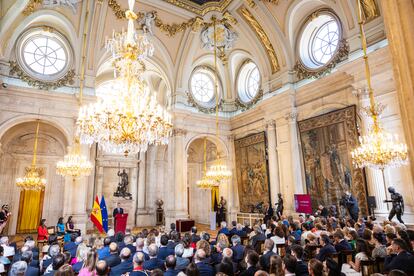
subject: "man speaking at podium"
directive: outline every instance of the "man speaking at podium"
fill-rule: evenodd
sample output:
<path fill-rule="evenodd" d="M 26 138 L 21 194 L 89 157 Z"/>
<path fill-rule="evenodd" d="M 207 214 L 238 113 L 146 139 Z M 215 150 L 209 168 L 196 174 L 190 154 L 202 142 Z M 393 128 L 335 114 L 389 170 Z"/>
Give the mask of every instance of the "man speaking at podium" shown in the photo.
<path fill-rule="evenodd" d="M 118 202 L 116 207 L 113 211 L 114 228 L 115 231 L 116 227 L 116 218 L 115 218 L 117 214 L 123 214 L 124 212 L 123 208 L 120 207 L 120 203 Z"/>

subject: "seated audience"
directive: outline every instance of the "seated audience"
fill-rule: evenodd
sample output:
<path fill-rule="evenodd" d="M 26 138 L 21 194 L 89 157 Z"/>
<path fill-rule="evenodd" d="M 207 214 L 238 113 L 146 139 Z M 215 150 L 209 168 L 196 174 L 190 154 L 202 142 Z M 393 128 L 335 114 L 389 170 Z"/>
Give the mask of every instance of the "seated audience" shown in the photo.
<path fill-rule="evenodd" d="M 149 258 L 151 258 L 143 263 L 143 268 L 146 270 L 150 270 L 150 271 L 158 268 L 162 270 L 164 269 L 164 264 L 162 260 L 157 257 L 158 253 L 158 249 L 157 245 L 153 243 L 154 244 L 150 244 L 148 248 L 149 254 Z"/>
<path fill-rule="evenodd" d="M 110 268 L 104 260 L 99 260 L 96 265 L 96 275 L 103 276 L 108 276 L 109 274 Z"/>
<path fill-rule="evenodd" d="M 109 267 L 111 268 L 121 263 L 121 260 L 118 254 L 118 247 L 117 243 L 113 242 L 111 242 L 109 246 L 110 254 L 109 256 L 104 259 Z"/>
<path fill-rule="evenodd" d="M 307 276 L 308 274 L 308 266 L 303 260 L 303 256 L 304 252 L 303 248 L 299 245 L 295 244 L 297 245 L 292 245 L 291 250 L 291 254 L 296 260 L 296 267 L 295 272 L 296 276 Z"/>
<path fill-rule="evenodd" d="M 348 241 L 344 239 L 344 235 L 341 230 L 337 231 L 333 234 L 334 241 L 334 245 L 335 249 L 338 253 L 344 251 L 352 250 L 352 248 Z"/>
<path fill-rule="evenodd" d="M 75 273 L 79 273 L 86 261 L 88 254 L 89 250 L 90 250 L 86 245 L 82 243 L 77 247 L 76 256 L 72 261 L 71 260 L 72 267 Z"/>
<path fill-rule="evenodd" d="M 281 257 L 277 255 L 274 255 L 270 257 L 269 274 L 269 275 L 274 276 L 280 275 L 284 275 L 283 262 L 283 261 Z"/>
<path fill-rule="evenodd" d="M 331 242 L 328 236 L 324 234 L 321 234 L 320 241 L 321 247 L 318 254 L 316 255 L 316 259 L 322 262 L 325 261 L 326 257 L 330 257 L 328 256 L 336 252 L 335 247 L 331 245 Z"/>
<path fill-rule="evenodd" d="M 254 276 L 254 275 L 257 271 L 258 270 L 257 265 L 259 261 L 259 255 L 253 250 L 249 250 L 246 255 L 245 260 L 247 266 L 245 271 L 242 272 L 238 275 L 243 276 Z"/>
<path fill-rule="evenodd" d="M 361 261 L 365 261 L 369 259 L 368 243 L 367 241 L 362 239 L 358 239 L 356 243 L 356 250 L 357 254 L 355 256 L 355 262 L 351 261 L 347 264 L 343 264 L 342 268 L 342 272 L 346 274 L 350 274 L 356 272 L 360 272 L 361 270 Z"/>
<path fill-rule="evenodd" d="M 65 225 L 66 231 L 66 232 L 71 233 L 76 233 L 79 237 L 81 234 L 81 233 L 79 229 L 75 229 L 74 222 L 72 216 L 69 216 Z"/>
<path fill-rule="evenodd" d="M 98 260 L 98 256 L 96 251 L 93 249 L 87 253 L 86 259 L 84 263 L 82 270 L 81 268 L 78 275 L 81 276 L 86 276 L 95 275 L 96 273 L 96 264 Z"/>
<path fill-rule="evenodd" d="M 60 217 L 58 220 L 56 227 L 56 231 L 59 236 L 61 236 L 65 235 L 65 225 L 63 221 L 63 217 Z"/>
<path fill-rule="evenodd" d="M 388 251 L 389 255 L 385 258 L 384 269 L 387 272 L 397 269 L 405 272 L 410 275 L 414 274 L 414 256 L 407 251 L 407 246 L 404 240 L 396 238 L 392 242 L 392 247 Z"/>
<path fill-rule="evenodd" d="M 59 268 L 54 275 L 55 276 L 74 276 L 75 274 L 75 273 L 72 268 L 69 264 L 65 264 Z M 88 276 L 91 274 L 87 274 Z"/>
<path fill-rule="evenodd" d="M 176 260 L 175 256 L 171 255 L 170 255 L 166 257 L 165 262 L 165 270 L 164 275 L 167 276 L 176 276 L 179 272 L 180 271 L 176 270 Z"/>
<path fill-rule="evenodd" d="M 51 271 L 44 274 L 46 276 L 51 276 L 56 274 L 56 273 L 59 269 L 61 267 L 65 264 L 64 262 L 64 258 L 63 254 L 59 253 L 53 257 L 52 262 L 52 269 Z"/>
<path fill-rule="evenodd" d="M 38 267 L 34 267 L 30 265 L 32 262 L 33 261 L 32 258 L 33 255 L 31 251 L 26 251 L 21 254 L 20 260 L 26 262 L 27 266 L 27 269 L 25 273 L 25 276 L 36 276 L 40 275 L 40 272 Z"/>
<path fill-rule="evenodd" d="M 131 256 L 131 252 L 129 248 L 125 247 L 121 250 L 120 255 L 121 263 L 111 268 L 110 276 L 111 275 L 115 276 L 117 275 L 121 275 L 127 272 L 131 272 L 133 270 L 133 266 Z"/>
<path fill-rule="evenodd" d="M 193 226 L 191 229 L 191 243 L 196 243 L 201 239 L 199 235 L 197 235 L 197 227 Z"/>
<path fill-rule="evenodd" d="M 296 258 L 291 255 L 287 255 L 283 258 L 283 262 L 284 274 L 286 276 L 291 276 L 295 275 L 296 267 Z"/>
<path fill-rule="evenodd" d="M 385 258 L 387 254 L 384 237 L 385 236 L 381 233 L 374 233 L 373 235 L 374 247 L 371 254 L 371 257 L 375 259 L 378 258 Z"/>
<path fill-rule="evenodd" d="M 260 261 L 259 259 L 261 269 L 268 271 L 269 270 L 270 262 L 270 257 L 274 255 L 276 255 L 277 254 L 273 252 L 274 244 L 273 240 L 271 239 L 266 239 L 264 245 L 264 247 L 265 251 L 264 251 L 262 256 L 260 256 Z"/>
<path fill-rule="evenodd" d="M 44 256 L 40 264 L 40 267 L 41 271 L 45 273 L 53 270 L 52 265 L 53 260 L 59 253 L 60 255 L 60 249 L 59 245 L 55 244 L 51 246 L 50 246 L 47 251 L 47 255 L 44 255 Z M 46 248 L 48 247 L 43 247 Z"/>
<path fill-rule="evenodd" d="M 97 250 L 99 260 L 102 260 L 109 256 L 110 254 L 109 246 L 111 242 L 111 239 L 109 237 L 105 237 L 103 243 L 104 241 L 103 247 Z"/>
<path fill-rule="evenodd" d="M 175 248 L 176 266 L 176 270 L 180 271 L 184 271 L 187 266 L 190 262 L 189 259 L 185 258 L 182 257 L 184 252 L 184 248 L 183 244 L 177 244 Z"/>
<path fill-rule="evenodd" d="M 167 256 L 175 254 L 173 253 L 175 252 L 171 249 L 167 247 L 169 240 L 167 235 L 162 235 L 160 240 L 161 246 L 159 247 L 158 254 L 158 258 L 163 261 L 164 261 Z"/>
<path fill-rule="evenodd" d="M 233 235 L 231 238 L 232 245 L 231 249 L 233 252 L 233 261 L 238 263 L 239 262 L 243 259 L 244 252 L 245 248 L 246 247 L 241 244 L 241 240 L 240 236 L 236 235 Z"/>
<path fill-rule="evenodd" d="M 10 271 L 9 276 L 22 276 L 26 275 L 27 268 L 28 266 L 26 262 L 22 261 L 18 261 L 12 264 Z"/>
<path fill-rule="evenodd" d="M 199 275 L 202 276 L 211 276 L 215 275 L 215 272 L 212 266 L 211 267 L 207 261 L 206 263 L 206 254 L 204 250 L 202 249 L 198 249 L 195 254 L 194 257 L 194 262 L 196 265 L 199 271 Z"/>
<path fill-rule="evenodd" d="M 309 262 L 308 267 L 308 271 L 310 276 L 323 276 L 323 263 L 316 259 L 311 259 Z"/>

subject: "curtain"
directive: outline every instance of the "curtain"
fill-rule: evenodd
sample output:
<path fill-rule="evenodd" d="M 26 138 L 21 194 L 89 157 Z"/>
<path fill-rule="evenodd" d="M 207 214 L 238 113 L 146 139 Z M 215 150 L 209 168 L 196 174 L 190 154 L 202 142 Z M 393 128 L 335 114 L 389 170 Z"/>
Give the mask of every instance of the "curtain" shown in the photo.
<path fill-rule="evenodd" d="M 19 213 L 18 218 L 18 222 L 17 233 L 26 233 L 37 232 L 37 228 L 40 222 L 42 211 L 43 200 L 44 192 L 42 191 L 38 191 L 22 190 L 20 196 Z"/>

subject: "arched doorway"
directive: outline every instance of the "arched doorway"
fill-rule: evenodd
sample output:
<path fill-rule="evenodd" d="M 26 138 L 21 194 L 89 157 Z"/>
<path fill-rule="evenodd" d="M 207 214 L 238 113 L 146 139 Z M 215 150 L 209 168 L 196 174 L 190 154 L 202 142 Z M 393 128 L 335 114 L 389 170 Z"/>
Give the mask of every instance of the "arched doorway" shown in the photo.
<path fill-rule="evenodd" d="M 37 156 L 37 166 L 42 169 L 47 182 L 45 191 L 40 194 L 23 193 L 15 184 L 15 179 L 24 175 L 25 169 L 31 165 L 33 154 L 33 147 L 35 138 L 36 120 L 15 125 L 6 131 L 0 139 L 1 146 L 0 167 L 0 185 L 3 191 L 0 195 L 0 204 L 9 204 L 12 215 L 10 220 L 6 229 L 6 233 L 13 234 L 17 232 L 23 233 L 34 232 L 39 222 L 39 218 L 46 218 L 48 225 L 55 225 L 58 219 L 63 213 L 64 191 L 64 179 L 60 176 L 56 174 L 56 162 L 63 158 L 68 142 L 65 135 L 57 128 L 45 122 L 40 121 Z M 31 219 L 22 219 L 22 217 Z"/>
<path fill-rule="evenodd" d="M 218 147 L 213 138 L 209 137 L 199 137 L 191 141 L 191 142 L 187 148 L 187 184 L 188 202 L 187 202 L 189 213 L 189 217 L 195 220 L 196 223 L 206 224 L 210 224 L 210 212 L 214 209 L 214 204 L 212 198 L 212 194 L 210 190 L 200 189 L 195 183 L 203 176 L 204 162 L 204 142 L 206 139 L 206 151 L 207 169 L 211 166 L 216 159 L 218 149 L 219 156 L 225 157 L 226 153 L 220 146 Z M 217 195 L 222 195 L 225 191 L 224 187 L 220 187 Z"/>

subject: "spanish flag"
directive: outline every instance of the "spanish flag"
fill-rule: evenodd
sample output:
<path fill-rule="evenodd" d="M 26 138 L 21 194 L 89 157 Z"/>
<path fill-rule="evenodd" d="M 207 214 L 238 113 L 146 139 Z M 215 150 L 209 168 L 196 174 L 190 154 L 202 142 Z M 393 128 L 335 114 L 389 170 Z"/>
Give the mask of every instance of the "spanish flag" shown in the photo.
<path fill-rule="evenodd" d="M 96 226 L 100 233 L 102 233 L 104 232 L 102 220 L 102 212 L 99 201 L 98 196 L 96 196 L 93 206 L 92 212 L 90 217 L 92 222 Z"/>

